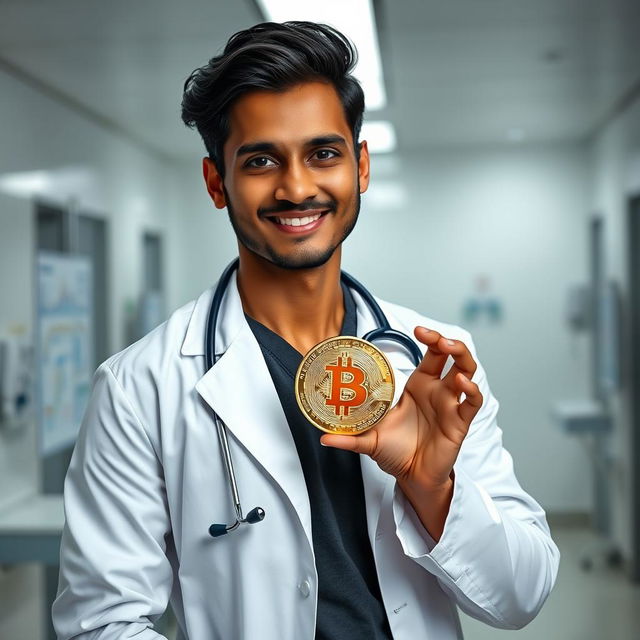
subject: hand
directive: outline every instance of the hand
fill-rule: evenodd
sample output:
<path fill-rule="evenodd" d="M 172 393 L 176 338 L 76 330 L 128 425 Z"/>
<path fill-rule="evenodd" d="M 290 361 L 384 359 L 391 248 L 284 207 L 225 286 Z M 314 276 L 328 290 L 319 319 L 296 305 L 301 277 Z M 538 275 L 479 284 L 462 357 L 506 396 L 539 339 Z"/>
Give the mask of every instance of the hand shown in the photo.
<path fill-rule="evenodd" d="M 470 380 L 478 367 L 464 342 L 444 338 L 438 332 L 417 326 L 413 334 L 429 348 L 422 361 L 409 378 L 397 405 L 378 424 L 368 431 L 356 436 L 326 434 L 321 437 L 321 444 L 368 455 L 376 461 L 382 470 L 394 476 L 407 495 L 434 493 L 451 486 L 451 474 L 461 446 L 471 423 L 481 406 L 483 399 L 477 385 Z M 455 362 L 445 376 L 441 378 L 444 365 L 450 355 Z M 460 402 L 463 393 L 467 397 Z"/>

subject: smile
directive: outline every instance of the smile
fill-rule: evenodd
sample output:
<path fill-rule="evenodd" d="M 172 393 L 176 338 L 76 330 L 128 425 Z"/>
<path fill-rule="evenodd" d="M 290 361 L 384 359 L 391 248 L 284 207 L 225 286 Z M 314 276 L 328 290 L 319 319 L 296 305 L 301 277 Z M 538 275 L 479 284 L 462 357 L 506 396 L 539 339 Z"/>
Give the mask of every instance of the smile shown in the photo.
<path fill-rule="evenodd" d="M 299 226 L 306 225 L 319 219 L 322 214 L 318 214 L 301 218 L 276 218 L 277 222 L 282 225 Z"/>
<path fill-rule="evenodd" d="M 305 216 L 297 217 L 284 217 L 278 216 L 270 217 L 269 220 L 280 230 L 289 233 L 301 233 L 311 231 L 315 229 L 321 225 L 324 217 L 328 211 L 324 211 Z"/>

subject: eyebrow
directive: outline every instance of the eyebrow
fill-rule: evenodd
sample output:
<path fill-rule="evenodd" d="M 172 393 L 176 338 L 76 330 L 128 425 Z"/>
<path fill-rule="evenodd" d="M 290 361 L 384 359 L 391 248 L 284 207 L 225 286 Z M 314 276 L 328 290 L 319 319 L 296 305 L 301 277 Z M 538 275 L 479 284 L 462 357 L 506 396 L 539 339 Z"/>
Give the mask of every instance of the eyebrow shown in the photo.
<path fill-rule="evenodd" d="M 306 146 L 319 146 L 329 144 L 341 144 L 346 145 L 347 143 L 345 139 L 341 136 L 333 134 L 328 134 L 330 135 L 326 135 L 315 137 L 308 141 Z"/>
<path fill-rule="evenodd" d="M 269 153 L 274 152 L 278 149 L 274 143 L 265 141 L 260 141 L 246 144 L 239 147 L 236 153 L 236 157 L 258 152 L 262 152 Z M 329 134 L 312 138 L 304 142 L 304 146 L 308 147 L 313 146 L 319 146 L 331 144 L 341 144 L 346 146 L 346 140 L 341 136 L 333 134 Z"/>

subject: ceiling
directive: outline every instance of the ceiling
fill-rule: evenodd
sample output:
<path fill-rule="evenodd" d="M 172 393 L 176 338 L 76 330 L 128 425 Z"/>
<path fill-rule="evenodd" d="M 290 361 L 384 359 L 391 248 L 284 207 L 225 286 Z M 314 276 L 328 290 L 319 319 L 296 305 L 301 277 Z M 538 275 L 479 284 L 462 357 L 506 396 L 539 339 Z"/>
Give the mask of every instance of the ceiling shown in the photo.
<path fill-rule="evenodd" d="M 400 153 L 439 146 L 571 140 L 583 138 L 593 132 L 640 82 L 640 1 L 628 0 L 378 0 L 376 10 L 389 102 L 384 112 L 368 114 L 367 118 L 389 117 L 397 128 Z M 0 65 L 92 119 L 118 131 L 164 157 L 179 159 L 202 153 L 199 137 L 181 124 L 179 110 L 183 82 L 190 72 L 219 51 L 232 33 L 261 20 L 252 0 L 189 0 L 179 3 L 168 0 L 112 0 L 102 3 L 79 0 L 0 0 Z"/>

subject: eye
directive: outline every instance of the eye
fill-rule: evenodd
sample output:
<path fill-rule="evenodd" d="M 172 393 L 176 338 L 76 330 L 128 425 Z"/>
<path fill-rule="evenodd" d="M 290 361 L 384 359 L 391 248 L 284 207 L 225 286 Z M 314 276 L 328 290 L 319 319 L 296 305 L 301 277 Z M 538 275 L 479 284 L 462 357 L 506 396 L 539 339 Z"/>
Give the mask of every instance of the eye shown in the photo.
<path fill-rule="evenodd" d="M 260 157 L 255 157 L 251 159 L 247 162 L 245 166 L 251 168 L 267 168 L 275 165 L 274 161 L 270 158 L 266 156 L 258 156 Z"/>
<path fill-rule="evenodd" d="M 320 160 L 329 160 L 334 158 L 339 157 L 339 153 L 331 149 L 320 149 L 315 151 L 313 155 L 315 159 Z"/>

